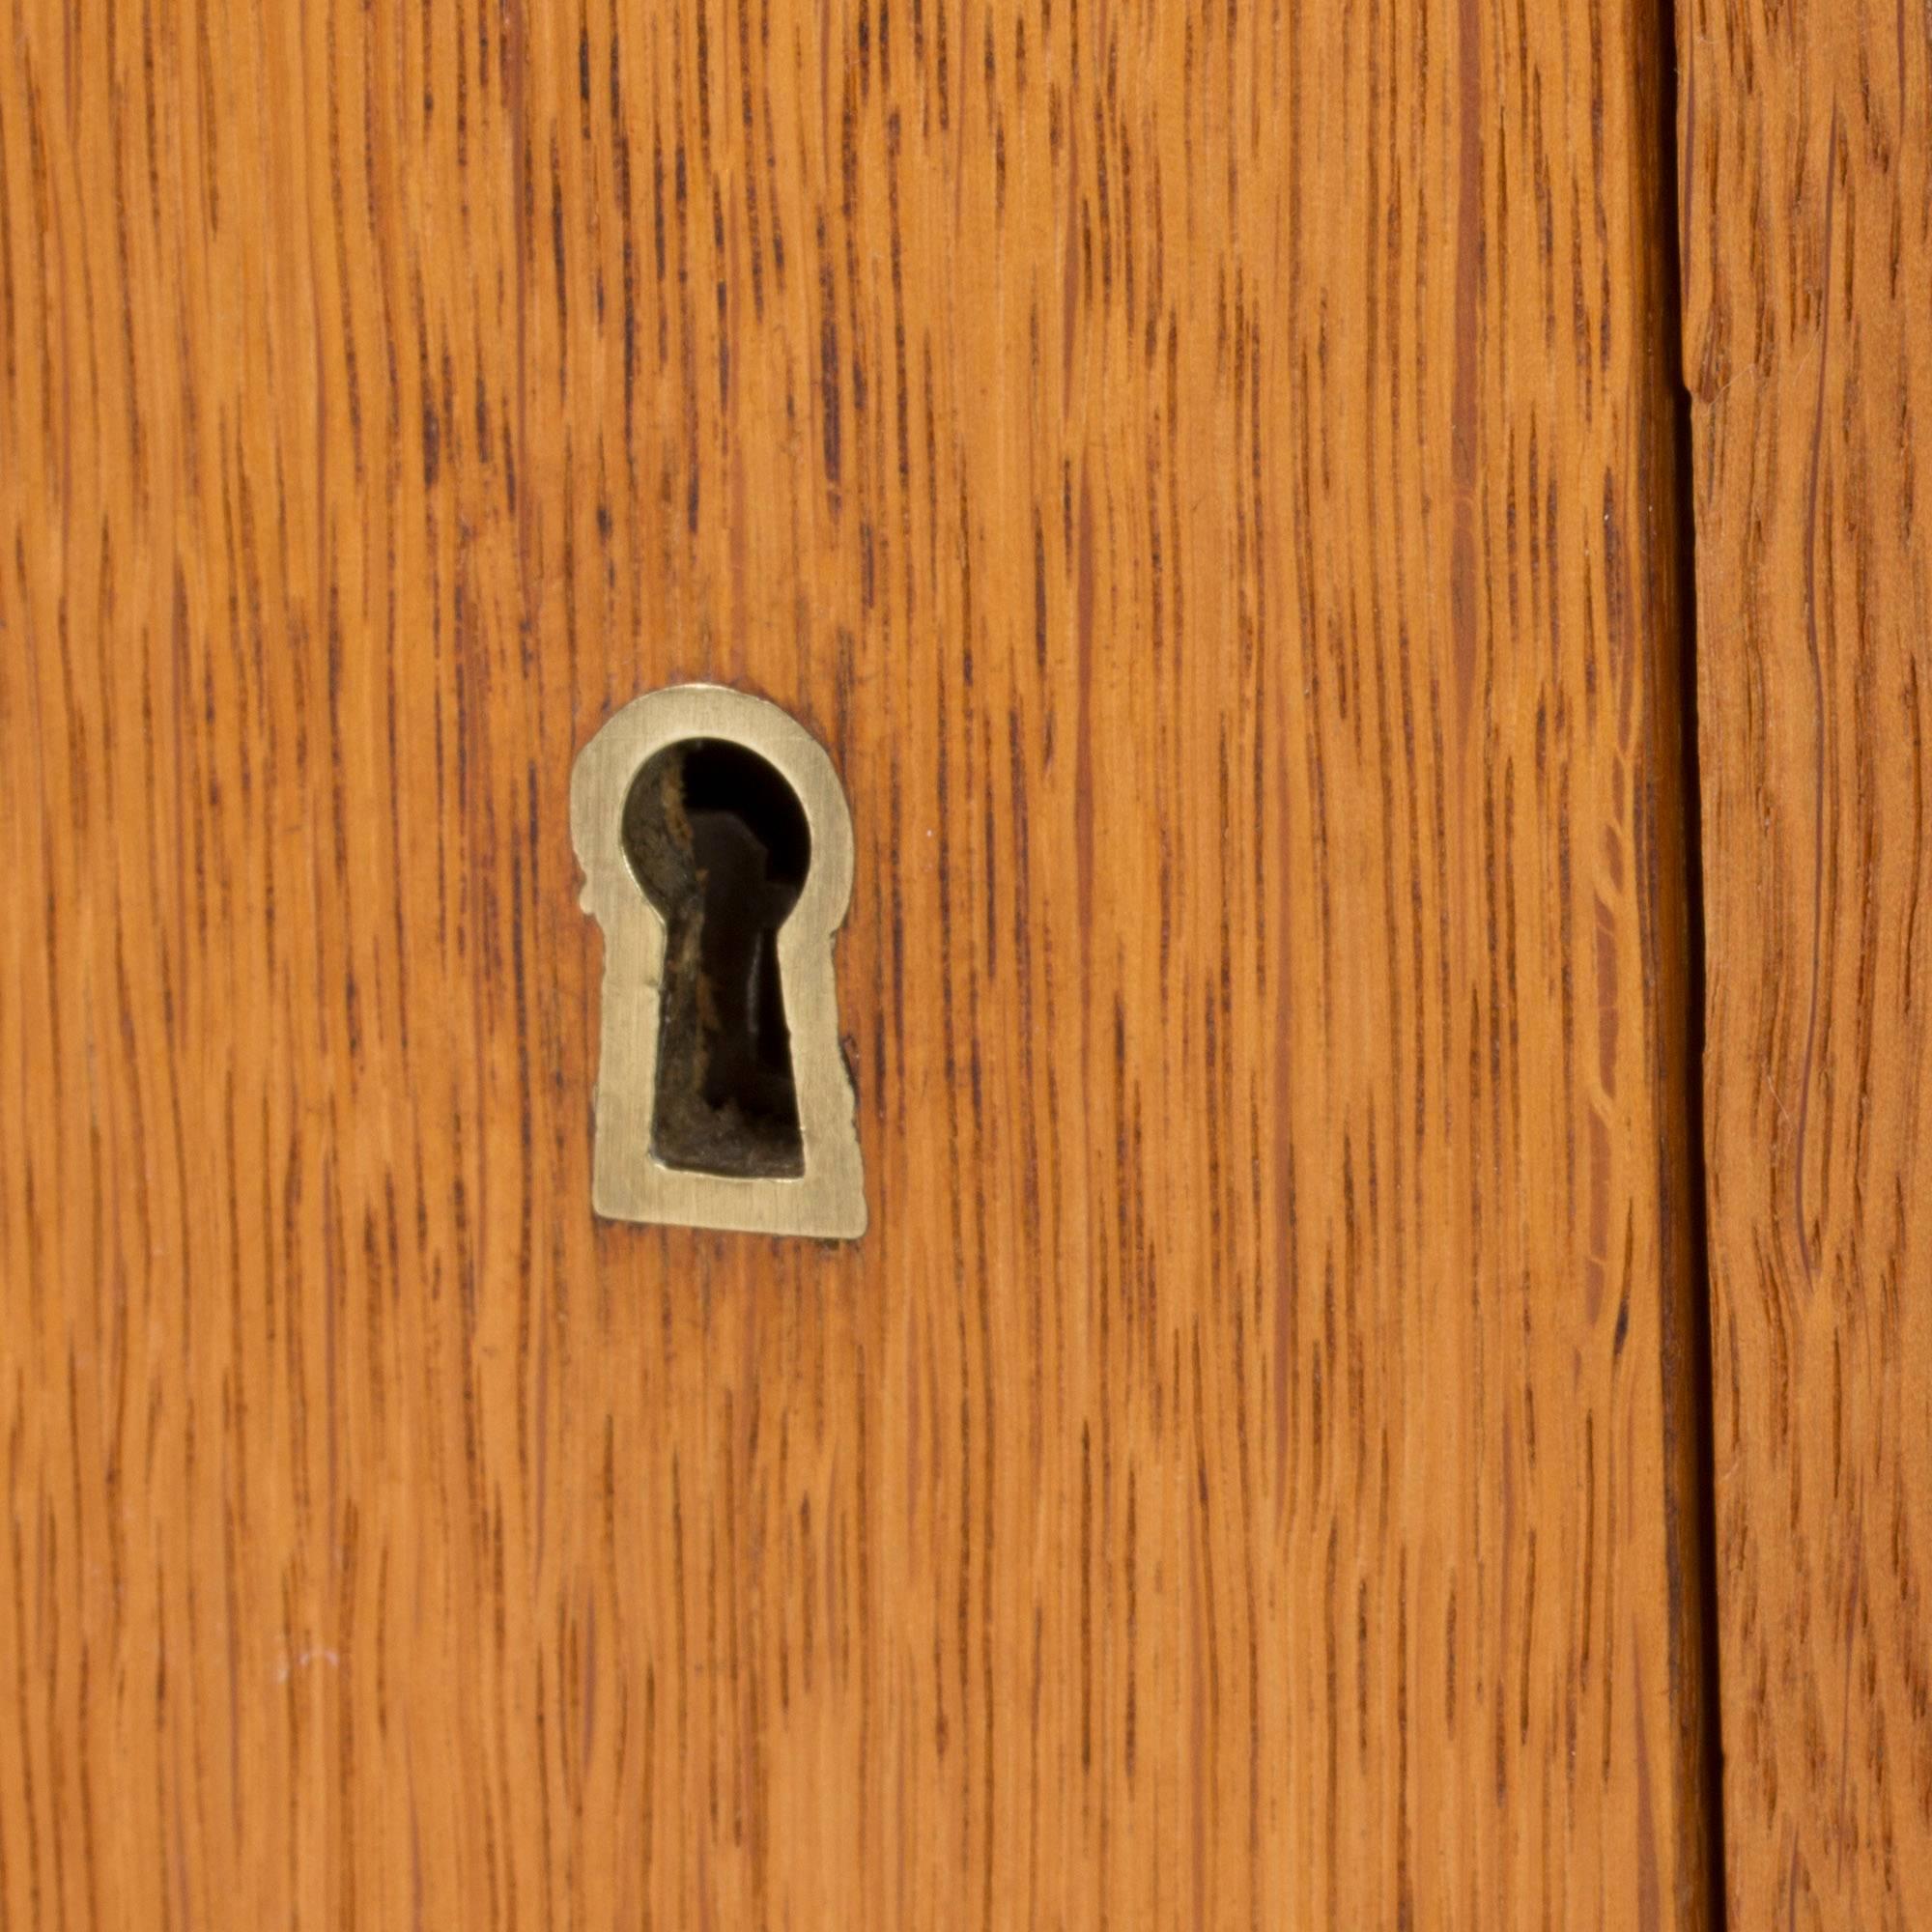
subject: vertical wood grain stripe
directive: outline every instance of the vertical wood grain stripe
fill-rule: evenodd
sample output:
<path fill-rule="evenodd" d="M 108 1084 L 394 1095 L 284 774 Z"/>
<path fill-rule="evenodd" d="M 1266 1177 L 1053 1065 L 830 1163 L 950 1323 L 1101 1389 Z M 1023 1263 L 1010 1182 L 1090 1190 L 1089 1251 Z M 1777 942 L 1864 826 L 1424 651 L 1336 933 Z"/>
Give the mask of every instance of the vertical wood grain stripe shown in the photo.
<path fill-rule="evenodd" d="M 1921 468 L 1932 454 L 1932 24 L 1922 9 L 1715 7 L 1690 0 L 1680 10 L 1685 367 L 1692 391 L 1710 1049 L 1706 1060 L 1727 1885 L 1733 1925 L 1915 1927 L 1932 1921 L 1932 1656 L 1925 1594 L 1932 1548 L 1932 1310 L 1925 1301 L 1932 1236 L 1923 1208 L 1932 1157 L 1923 1118 L 1932 1078 L 1923 906 L 1928 891 L 1925 730 L 1932 610 L 1932 540 Z"/>
<path fill-rule="evenodd" d="M 1648 5 L 897 0 L 190 6 L 184 0 L 11 0 L 0 64 L 0 1925 L 41 1926 L 1701 1926 L 1697 1636 L 1681 1403 L 1689 1291 L 1677 539 L 1659 28 Z M 858 883 L 837 956 L 872 1224 L 849 1248 L 598 1224 L 588 1209 L 598 952 L 568 841 L 575 750 L 639 689 L 701 676 L 776 697 L 829 746 L 853 805 Z M 1851 1136 L 1857 1112 L 1817 1059 L 1810 1118 Z"/>

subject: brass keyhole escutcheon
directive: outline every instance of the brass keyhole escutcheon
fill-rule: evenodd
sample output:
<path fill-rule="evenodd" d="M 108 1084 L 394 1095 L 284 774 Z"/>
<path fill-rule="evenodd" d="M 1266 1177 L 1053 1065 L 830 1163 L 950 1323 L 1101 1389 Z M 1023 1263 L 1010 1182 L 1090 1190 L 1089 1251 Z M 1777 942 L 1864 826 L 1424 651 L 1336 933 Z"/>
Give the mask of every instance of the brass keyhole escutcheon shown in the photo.
<path fill-rule="evenodd" d="M 823 747 L 776 704 L 722 687 L 694 684 L 645 694 L 613 716 L 581 752 L 572 778 L 572 836 L 585 878 L 583 905 L 602 926 L 606 951 L 594 1126 L 593 1207 L 610 1218 L 838 1237 L 863 1234 L 867 1214 L 851 1082 L 839 1045 L 831 942 L 851 895 L 852 832 L 844 794 Z"/>

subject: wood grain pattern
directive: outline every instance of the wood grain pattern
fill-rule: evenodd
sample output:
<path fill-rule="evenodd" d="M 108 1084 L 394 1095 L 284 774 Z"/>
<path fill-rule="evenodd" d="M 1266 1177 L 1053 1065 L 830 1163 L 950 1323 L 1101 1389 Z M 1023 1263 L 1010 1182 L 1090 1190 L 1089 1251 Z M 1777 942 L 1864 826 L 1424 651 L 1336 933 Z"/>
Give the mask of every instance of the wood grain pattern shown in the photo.
<path fill-rule="evenodd" d="M 1647 7 L 958 4 L 185 7 L 177 0 L 14 0 L 0 59 L 0 838 L 11 884 L 0 924 L 0 1443 L 7 1512 L 0 1596 L 0 1910 L 12 1926 L 1700 1925 L 1696 1603 L 1686 1576 L 1684 948 L 1662 104 Z M 873 1219 L 850 1249 L 598 1224 L 587 1208 L 598 941 L 578 905 L 566 790 L 575 750 L 638 690 L 704 675 L 775 696 L 831 747 L 854 806 L 859 879 L 838 957 Z"/>
<path fill-rule="evenodd" d="M 1932 1264 L 1928 969 L 1920 927 L 1927 890 L 1926 690 L 1932 637 L 1932 550 L 1922 480 L 1932 440 L 1925 389 L 1932 367 L 1932 24 L 1922 11 L 1853 4 L 1811 10 L 1691 3 L 1683 15 L 1685 364 L 1693 392 L 1700 722 L 1709 974 L 1707 1092 L 1728 1891 L 1734 1926 L 1918 1926 L 1932 1921 L 1932 1662 L 1925 1594 L 1932 1558 L 1932 1315 L 1922 1291 Z"/>

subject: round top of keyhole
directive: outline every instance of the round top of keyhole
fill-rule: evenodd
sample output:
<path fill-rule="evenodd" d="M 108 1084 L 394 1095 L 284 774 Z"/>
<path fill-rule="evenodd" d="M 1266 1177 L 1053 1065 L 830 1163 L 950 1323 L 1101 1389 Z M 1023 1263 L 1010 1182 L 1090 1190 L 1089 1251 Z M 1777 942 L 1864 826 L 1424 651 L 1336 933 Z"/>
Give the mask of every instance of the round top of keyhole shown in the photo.
<path fill-rule="evenodd" d="M 789 783 L 771 762 L 747 747 L 724 738 L 681 740 L 659 751 L 640 767 L 626 795 L 621 838 L 631 869 L 653 905 L 668 925 L 720 886 L 753 893 L 762 903 L 742 908 L 766 929 L 775 929 L 795 904 L 810 866 L 811 838 L 805 809 Z"/>

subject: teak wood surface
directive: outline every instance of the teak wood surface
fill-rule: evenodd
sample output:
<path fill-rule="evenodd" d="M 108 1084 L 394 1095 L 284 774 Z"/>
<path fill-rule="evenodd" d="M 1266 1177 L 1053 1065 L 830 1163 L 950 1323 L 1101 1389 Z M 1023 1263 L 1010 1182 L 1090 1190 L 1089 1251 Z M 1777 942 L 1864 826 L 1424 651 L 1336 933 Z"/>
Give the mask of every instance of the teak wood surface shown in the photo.
<path fill-rule="evenodd" d="M 190 7 L 179 0 L 14 0 L 0 60 L 0 1926 L 1675 1926 L 1715 1923 L 1699 1484 L 1700 1328 L 1676 288 L 1666 23 L 1649 2 L 1269 7 L 921 0 Z M 1794 1044 L 1813 777 L 1746 736 L 1814 716 L 1791 689 L 1704 720 L 1706 822 L 1739 869 L 1709 900 L 1710 933 L 1763 967 L 1711 967 L 1718 1300 L 1726 1632 L 1777 1646 L 1725 1689 L 1764 1742 L 1731 1766 L 1734 1896 L 1771 1898 L 1813 1813 L 1805 1899 L 1865 1901 L 1922 1850 L 1925 1670 L 1910 1649 L 1925 1530 L 1908 1349 L 1916 1062 L 1891 1056 L 1876 1152 L 1852 1090 L 1874 1012 L 1912 1017 L 1909 930 L 1825 931 L 1809 1046 Z M 853 807 L 857 885 L 836 956 L 871 1217 L 839 1245 L 603 1223 L 589 1209 L 600 949 L 569 841 L 572 758 L 639 691 L 697 678 L 772 696 L 828 746 Z M 1858 42 L 1830 51 L 1833 140 L 1800 91 L 1749 104 L 1749 63 L 1708 26 L 1685 117 L 1687 238 L 1742 201 L 1750 140 L 1774 225 L 1815 170 L 1866 347 L 1792 231 L 1776 341 L 1746 322 L 1755 213 L 1683 318 L 1733 355 L 1697 364 L 1703 599 L 1814 557 L 1821 675 L 1837 708 L 1816 870 L 1850 917 L 1874 854 L 1917 882 L 1915 751 L 1878 804 L 1857 759 L 1924 627 L 1858 588 L 1924 573 L 1903 398 L 1911 298 L 1882 263 L 1925 264 L 1917 43 L 1858 99 Z M 1780 1422 L 1762 1326 L 1794 1254 L 1822 1270 Z M 1804 550 L 1793 490 L 1806 462 L 1843 548 Z M 1798 1724 L 1814 1666 L 1863 1756 Z M 1778 1093 L 1809 1065 L 1808 1133 L 1755 1091 L 1768 1049 Z M 1759 851 L 1728 787 L 1752 773 L 1780 840 Z M 1852 191 L 1883 151 L 1899 195 Z"/>
<path fill-rule="evenodd" d="M 1686 379 L 1691 384 L 1709 1000 L 1707 1085 L 1724 1823 L 1732 1926 L 1915 1928 L 1932 1924 L 1932 942 L 1923 930 L 1932 873 L 1926 761 L 1932 636 L 1932 19 L 1861 1 L 1816 9 L 1692 1 L 1682 15 Z"/>

